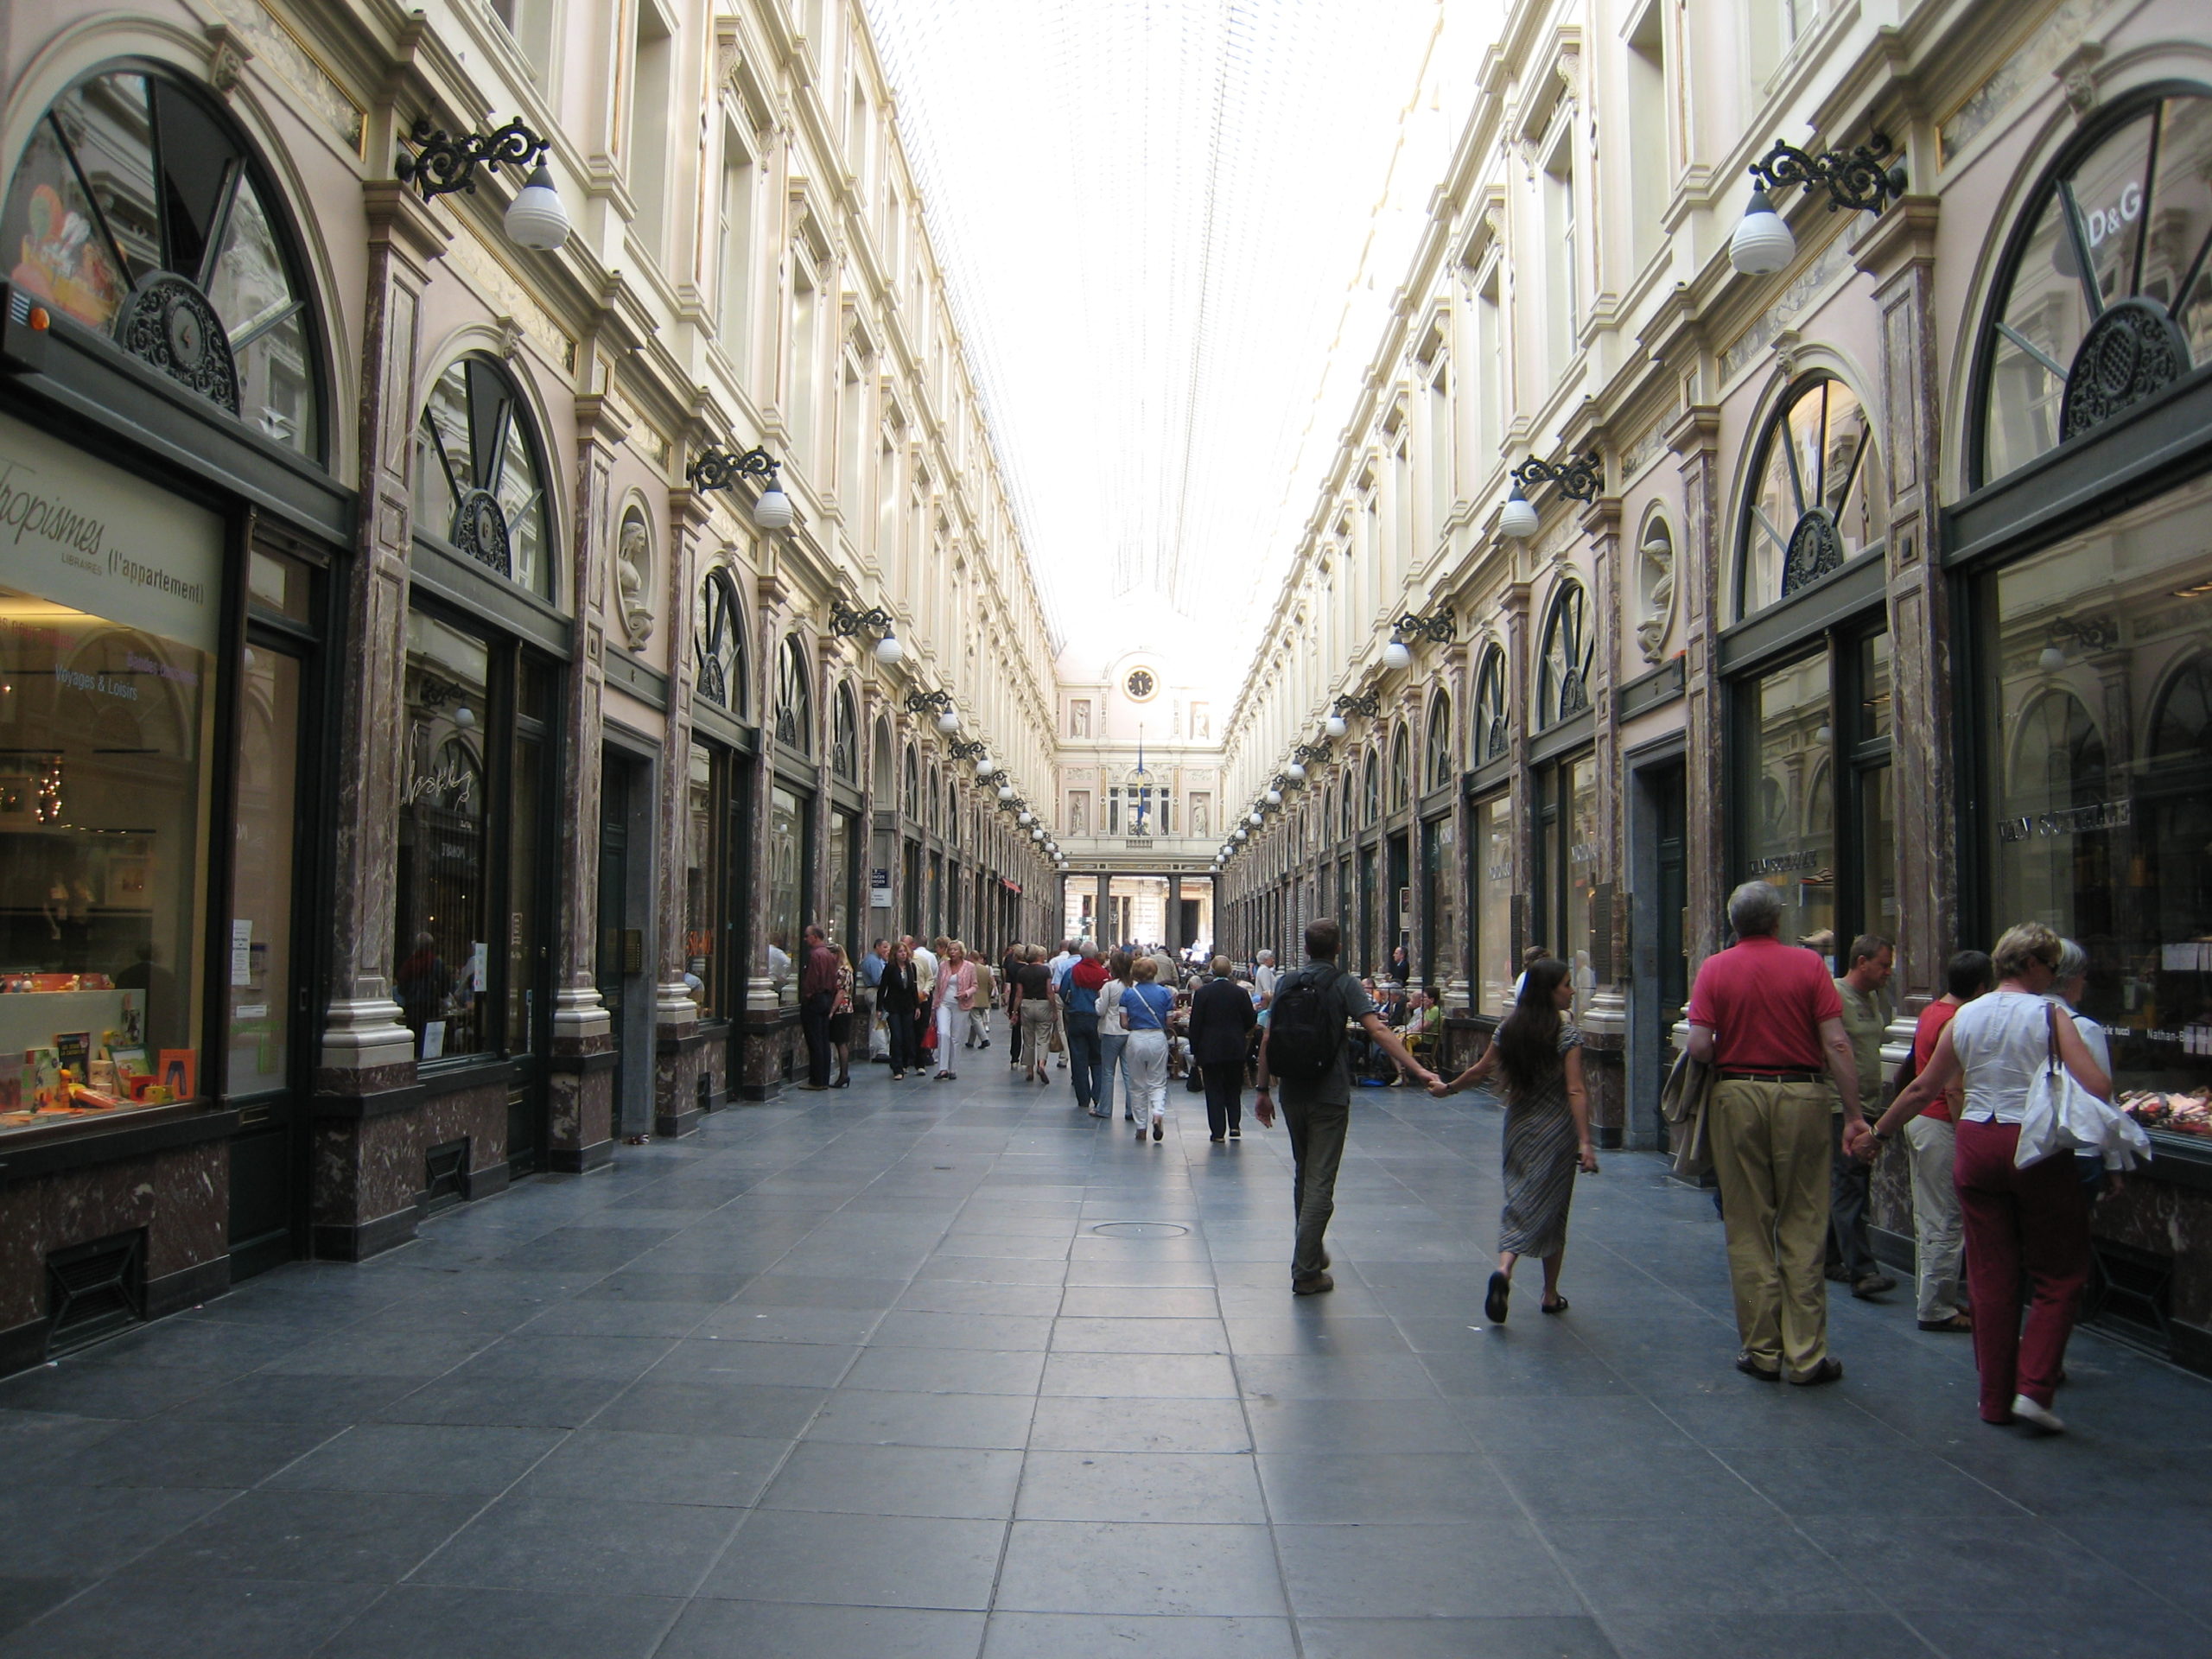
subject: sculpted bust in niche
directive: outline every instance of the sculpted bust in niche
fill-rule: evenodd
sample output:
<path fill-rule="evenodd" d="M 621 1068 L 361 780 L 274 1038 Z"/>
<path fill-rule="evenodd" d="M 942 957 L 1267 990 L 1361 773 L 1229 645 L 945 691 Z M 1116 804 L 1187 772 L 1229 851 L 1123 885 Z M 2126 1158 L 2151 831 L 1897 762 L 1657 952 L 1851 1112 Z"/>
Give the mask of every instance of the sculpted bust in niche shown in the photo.
<path fill-rule="evenodd" d="M 616 550 L 615 569 L 621 625 L 631 649 L 641 648 L 651 637 L 654 619 L 648 597 L 651 561 L 649 537 L 642 513 L 633 505 L 623 513 Z"/>

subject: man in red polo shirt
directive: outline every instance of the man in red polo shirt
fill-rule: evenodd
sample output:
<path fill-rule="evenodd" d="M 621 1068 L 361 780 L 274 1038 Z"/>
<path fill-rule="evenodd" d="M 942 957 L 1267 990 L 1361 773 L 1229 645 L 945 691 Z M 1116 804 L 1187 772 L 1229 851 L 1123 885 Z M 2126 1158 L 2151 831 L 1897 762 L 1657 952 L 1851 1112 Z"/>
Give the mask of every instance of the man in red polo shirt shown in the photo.
<path fill-rule="evenodd" d="M 1853 1144 L 1863 1123 L 1855 1060 L 1841 1018 L 1840 1001 L 1822 957 L 1777 938 L 1783 909 L 1779 892 L 1766 881 L 1751 881 L 1732 893 L 1727 913 L 1739 942 L 1701 963 L 1687 1010 L 1691 1058 L 1714 1065 L 1718 1074 L 1709 1107 L 1710 1141 L 1721 1194 L 1731 1275 L 1742 1348 L 1736 1368 L 1759 1380 L 1817 1385 L 1840 1378 L 1843 1366 L 1827 1352 L 1824 1249 L 1829 1224 L 1831 1077 L 1842 1101 L 1844 1143 Z"/>

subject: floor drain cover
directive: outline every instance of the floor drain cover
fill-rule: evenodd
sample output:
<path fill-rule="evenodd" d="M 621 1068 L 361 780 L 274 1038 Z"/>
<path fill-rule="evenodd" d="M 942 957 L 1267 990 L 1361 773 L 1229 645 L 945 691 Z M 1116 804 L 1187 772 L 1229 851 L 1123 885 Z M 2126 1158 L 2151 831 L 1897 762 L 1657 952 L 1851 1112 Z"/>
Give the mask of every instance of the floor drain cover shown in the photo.
<path fill-rule="evenodd" d="M 1119 1222 L 1098 1224 L 1090 1230 L 1092 1233 L 1119 1237 L 1157 1238 L 1187 1235 L 1191 1229 L 1179 1224 L 1160 1223 Z"/>

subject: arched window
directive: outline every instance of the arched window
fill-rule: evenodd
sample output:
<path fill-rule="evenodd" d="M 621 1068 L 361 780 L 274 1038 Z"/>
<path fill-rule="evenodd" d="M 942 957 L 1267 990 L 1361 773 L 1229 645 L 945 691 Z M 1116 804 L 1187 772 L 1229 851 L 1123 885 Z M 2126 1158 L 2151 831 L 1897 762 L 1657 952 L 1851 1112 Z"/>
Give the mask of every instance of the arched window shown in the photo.
<path fill-rule="evenodd" d="M 911 820 L 918 818 L 920 808 L 920 781 L 918 760 L 916 748 L 910 743 L 906 749 L 902 765 L 899 807 L 901 815 Z"/>
<path fill-rule="evenodd" d="M 2171 679 L 2160 696 L 2152 730 L 2148 764 L 2155 768 L 2201 767 L 2212 776 L 2212 654 L 2199 654 Z"/>
<path fill-rule="evenodd" d="M 873 734 L 872 755 L 870 767 L 875 810 L 885 810 L 896 805 L 896 752 L 888 722 L 880 717 Z"/>
<path fill-rule="evenodd" d="M 1362 776 L 1361 807 L 1363 825 L 1371 825 L 1377 822 L 1381 815 L 1380 758 L 1376 751 L 1371 748 L 1366 753 Z"/>
<path fill-rule="evenodd" d="M 727 569 L 719 567 L 710 570 L 700 587 L 695 644 L 699 696 L 741 718 L 747 711 L 749 678 L 746 661 L 746 632 L 735 587 Z"/>
<path fill-rule="evenodd" d="M 1404 810 L 1409 805 L 1414 783 L 1409 732 L 1406 725 L 1402 721 L 1393 741 L 1389 766 L 1389 810 L 1393 814 Z"/>
<path fill-rule="evenodd" d="M 1317 829 L 1319 839 L 1325 842 L 1336 835 L 1338 823 L 1336 787 L 1333 783 L 1325 786 L 1320 815 Z"/>
<path fill-rule="evenodd" d="M 928 768 L 924 799 L 924 805 L 927 829 L 933 832 L 942 832 L 944 826 L 939 816 L 941 798 L 938 787 L 938 772 L 933 762 Z"/>
<path fill-rule="evenodd" d="M 1427 753 L 1424 792 L 1431 792 L 1448 787 L 1453 780 L 1453 760 L 1452 747 L 1451 702 L 1449 696 L 1440 691 L 1432 699 L 1426 733 Z"/>
<path fill-rule="evenodd" d="M 1851 388 L 1830 374 L 1816 373 L 1796 383 L 1770 416 L 1760 438 L 1739 538 L 1738 616 L 1748 618 L 1829 575 L 1879 543 L 1885 531 L 1886 492 L 1867 413 Z"/>
<path fill-rule="evenodd" d="M 831 766 L 834 775 L 856 784 L 859 780 L 859 758 L 856 709 L 849 686 L 840 685 L 836 692 L 833 724 Z"/>
<path fill-rule="evenodd" d="M 541 455 L 527 410 L 505 369 L 491 358 L 470 354 L 452 363 L 435 382 L 418 426 L 415 487 L 415 533 L 445 543 L 543 599 L 554 593 L 551 537 Z"/>
<path fill-rule="evenodd" d="M 775 740 L 800 754 L 810 754 L 813 728 L 810 678 L 804 648 L 796 635 L 786 634 L 779 653 L 773 721 Z"/>
<path fill-rule="evenodd" d="M 2107 797 L 2107 753 L 2104 741 L 2087 708 L 2071 691 L 2057 687 L 2043 694 L 2025 710 L 2013 737 L 2006 805 L 2007 815 L 2048 812 L 2101 804 Z"/>
<path fill-rule="evenodd" d="M 1505 655 L 1502 648 L 1493 643 L 1484 654 L 1478 674 L 1471 760 L 1478 766 L 1504 758 L 1509 751 L 1508 715 Z"/>
<path fill-rule="evenodd" d="M 2212 95 L 2183 90 L 2115 102 L 2107 120 L 2086 129 L 2061 155 L 2029 200 L 2007 248 L 1977 348 L 1978 420 L 1969 434 L 1969 473 L 1974 487 L 2005 476 L 2062 442 L 2135 405 L 2191 372 L 2191 340 L 2202 345 L 2212 326 L 2212 200 L 2204 183 L 2212 165 Z"/>
<path fill-rule="evenodd" d="M 69 321 L 105 334 L 119 347 L 289 450 L 320 462 L 324 457 L 321 353 L 302 260 L 273 181 L 229 118 L 197 90 L 159 73 L 125 70 L 94 73 L 66 90 L 33 129 L 0 217 L 0 244 L 15 261 L 8 275 L 18 295 L 34 296 Z"/>
<path fill-rule="evenodd" d="M 1540 667 L 1538 707 L 1541 725 L 1547 728 L 1585 712 L 1591 708 L 1588 681 L 1592 659 L 1592 645 L 1587 627 L 1586 592 L 1578 582 L 1565 582 L 1554 600 L 1545 626 Z"/>

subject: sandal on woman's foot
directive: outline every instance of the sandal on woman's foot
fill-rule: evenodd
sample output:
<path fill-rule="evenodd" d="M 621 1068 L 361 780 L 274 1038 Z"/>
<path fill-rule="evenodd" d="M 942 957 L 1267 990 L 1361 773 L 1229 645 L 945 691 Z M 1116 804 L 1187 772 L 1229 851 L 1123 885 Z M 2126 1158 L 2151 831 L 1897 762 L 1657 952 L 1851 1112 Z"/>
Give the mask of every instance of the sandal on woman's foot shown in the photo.
<path fill-rule="evenodd" d="M 1559 1314 L 1567 1311 L 1570 1306 L 1568 1300 L 1562 1295 L 1549 1302 L 1540 1301 L 1540 1313 L 1548 1315 Z"/>
<path fill-rule="evenodd" d="M 1922 1320 L 1917 1322 L 1917 1327 L 1921 1332 L 1969 1333 L 1974 1330 L 1971 1318 L 1965 1313 L 1955 1313 L 1948 1318 L 1936 1320 Z"/>
<path fill-rule="evenodd" d="M 1510 1279 L 1503 1272 L 1494 1272 L 1490 1277 L 1484 1306 L 1485 1317 L 1493 1325 L 1503 1325 L 1508 1319 L 1510 1285 Z"/>

